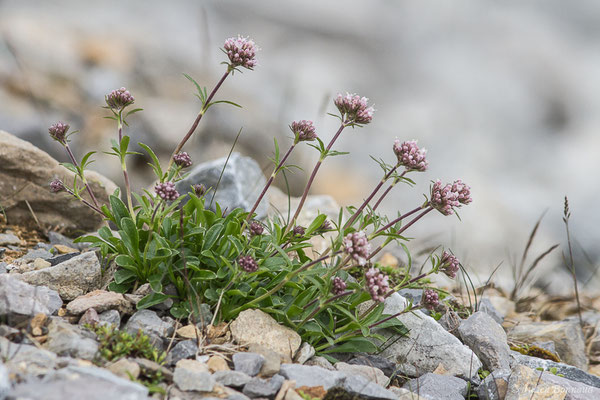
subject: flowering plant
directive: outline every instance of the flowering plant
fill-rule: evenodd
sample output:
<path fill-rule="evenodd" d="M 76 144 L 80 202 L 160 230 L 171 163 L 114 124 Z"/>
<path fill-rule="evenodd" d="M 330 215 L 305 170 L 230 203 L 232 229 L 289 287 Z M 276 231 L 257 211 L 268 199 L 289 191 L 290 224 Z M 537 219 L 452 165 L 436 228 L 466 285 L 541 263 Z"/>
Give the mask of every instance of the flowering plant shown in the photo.
<path fill-rule="evenodd" d="M 116 268 L 109 289 L 120 292 L 135 291 L 140 285 L 148 283 L 151 291 L 137 304 L 137 308 L 149 308 L 172 299 L 171 315 L 191 321 L 214 324 L 235 318 L 242 310 L 259 308 L 296 331 L 321 354 L 350 351 L 375 351 L 376 347 L 369 338 L 382 338 L 376 330 L 390 328 L 402 333 L 404 328 L 395 315 L 383 315 L 385 297 L 404 287 L 422 287 L 427 276 L 440 271 L 453 278 L 459 269 L 459 261 L 449 252 L 431 258 L 432 268 L 427 272 L 412 278 L 408 272 L 391 288 L 389 278 L 374 261 L 375 255 L 391 242 L 400 242 L 408 253 L 402 233 L 434 209 L 447 216 L 471 202 L 470 188 L 459 180 L 443 186 L 439 180 L 432 184 L 430 195 L 424 203 L 392 219 L 377 213 L 379 205 L 399 182 L 412 183 L 407 174 L 425 171 L 428 167 L 425 150 L 418 147 L 416 141 L 395 142 L 392 147 L 396 160 L 392 165 L 379 161 L 385 174 L 360 206 L 348 209 L 350 215 L 346 218 L 342 209 L 335 221 L 319 214 L 306 228 L 296 224 L 312 184 L 322 164 L 328 157 L 346 154 L 332 149 L 344 129 L 363 127 L 373 121 L 374 111 L 367 98 L 352 94 L 338 95 L 333 101 L 340 126 L 327 145 L 320 139 L 312 121 L 300 120 L 289 124 L 294 140 L 282 157 L 276 144 L 274 169 L 251 210 L 235 209 L 225 212 L 217 203 L 213 209 L 205 202 L 206 193 L 217 188 L 206 188 L 200 183 L 189 187 L 187 193 L 179 193 L 176 185 L 193 162 L 183 148 L 210 107 L 219 103 L 238 104 L 213 98 L 227 77 L 242 69 L 254 70 L 257 48 L 252 40 L 239 36 L 226 40 L 223 51 L 227 56 L 226 71 L 210 93 L 187 75 L 197 88 L 201 108 L 190 129 L 173 152 L 169 163 L 164 170 L 152 149 L 143 143 L 138 144 L 149 155 L 157 181 L 152 191 L 147 190 L 140 194 L 131 192 L 126 160 L 128 156 L 140 154 L 129 150 L 130 137 L 125 134 L 126 118 L 142 109 L 129 109 L 136 101 L 124 87 L 106 95 L 106 107 L 117 124 L 117 139 L 113 140 L 112 153 L 120 161 L 125 187 L 124 201 L 119 191 L 110 196 L 108 204 L 99 204 L 86 181 L 84 172 L 94 152 L 86 154 L 78 163 L 68 144 L 69 124 L 58 123 L 49 128 L 49 133 L 68 153 L 72 163 L 64 165 L 76 174 L 71 187 L 55 179 L 50 187 L 53 192 L 65 191 L 99 213 L 116 227 L 116 232 L 104 225 L 96 234 L 77 239 L 97 246 L 104 257 L 114 261 Z M 287 161 L 294 148 L 304 142 L 316 149 L 320 156 L 310 175 L 296 210 L 291 218 L 272 217 L 262 221 L 255 220 L 255 211 L 277 175 L 288 167 Z M 309 239 L 326 234 L 330 241 L 328 249 L 317 257 L 312 258 L 304 251 L 311 246 Z M 418 306 L 434 309 L 438 302 L 437 292 L 429 287 Z M 200 321 L 202 304 L 210 306 L 214 316 L 212 321 Z M 349 274 L 357 266 L 361 273 Z"/>

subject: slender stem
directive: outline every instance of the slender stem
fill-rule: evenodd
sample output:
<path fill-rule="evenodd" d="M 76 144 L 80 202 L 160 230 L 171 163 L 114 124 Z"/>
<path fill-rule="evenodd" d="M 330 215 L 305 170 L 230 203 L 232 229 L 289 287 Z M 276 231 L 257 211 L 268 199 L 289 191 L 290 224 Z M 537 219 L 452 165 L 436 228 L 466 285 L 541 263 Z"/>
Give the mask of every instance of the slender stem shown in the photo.
<path fill-rule="evenodd" d="M 133 219 L 135 215 L 132 202 L 132 197 L 130 183 L 126 163 L 126 154 L 120 154 L 121 162 L 121 168 L 124 176 L 124 180 L 126 192 L 127 201 L 130 214 Z M 118 112 L 118 125 L 119 145 L 119 149 L 121 144 L 123 133 L 123 123 L 122 112 Z"/>
<path fill-rule="evenodd" d="M 583 321 L 581 311 L 581 307 L 578 287 L 577 278 L 574 266 L 573 256 L 570 235 L 569 223 L 568 221 L 569 215 L 566 215 L 564 219 L 566 229 L 568 245 L 570 265 L 571 272 L 573 280 L 576 300 L 577 304 L 577 308 L 580 325 L 581 325 L 583 329 Z M 566 196 L 565 199 L 566 202 Z"/>
<path fill-rule="evenodd" d="M 105 214 L 98 208 L 90 203 L 86 200 L 80 196 L 76 195 L 72 190 L 66 187 L 65 188 L 65 189 L 68 193 L 74 197 L 79 200 L 87 206 L 93 210 L 99 213 L 103 216 L 105 216 Z"/>
<path fill-rule="evenodd" d="M 378 207 L 382 201 L 389 193 L 393 188 L 401 179 L 408 172 L 406 169 L 399 177 L 395 178 L 393 182 L 391 184 L 381 196 L 376 203 L 373 208 L 374 212 Z"/>
<path fill-rule="evenodd" d="M 423 205 L 418 207 L 410 211 L 405 214 L 400 216 L 389 223 L 375 232 L 375 235 L 384 231 L 388 229 L 392 226 L 394 225 L 405 218 L 413 214 L 422 209 L 423 209 Z"/>
<path fill-rule="evenodd" d="M 279 163 L 275 168 L 272 173 L 265 185 L 261 193 L 247 216 L 242 230 L 252 217 L 254 213 L 273 181 L 280 169 L 282 168 L 290 154 L 291 154 L 297 143 L 298 142 L 294 142 L 283 157 Z"/>
<path fill-rule="evenodd" d="M 80 175 L 80 178 L 84 184 L 95 206 L 99 209 L 100 207 L 93 192 L 90 187 L 84 175 L 83 170 Z M 79 165 L 74 156 L 68 144 L 65 141 L 64 146 L 74 166 L 79 170 Z"/>
<path fill-rule="evenodd" d="M 432 210 L 434 208 L 430 206 L 423 211 L 423 212 L 418 215 L 406 225 L 396 232 L 398 236 L 411 226 L 417 221 Z M 368 261 L 372 258 L 379 252 L 383 249 L 383 245 L 380 245 L 371 253 L 367 259 Z"/>
<path fill-rule="evenodd" d="M 322 305 L 318 307 L 299 324 L 296 328 L 299 328 L 311 319 L 317 314 L 324 309 L 326 305 L 340 298 L 355 293 L 353 292 L 355 291 L 351 290 L 336 295 L 330 298 L 326 301 Z"/>
<path fill-rule="evenodd" d="M 293 278 L 300 273 L 317 264 L 327 259 L 330 256 L 323 256 L 306 264 L 300 268 L 292 272 L 288 275 L 277 285 L 262 295 L 239 307 L 232 311 L 232 314 L 245 310 L 274 294 Z M 342 252 L 339 251 L 331 255 L 334 256 Z"/>
<path fill-rule="evenodd" d="M 180 152 L 187 141 L 188 141 L 195 131 L 199 123 L 203 116 L 206 112 L 209 106 L 212 99 L 229 74 L 231 69 L 228 68 L 224 75 L 221 78 L 211 92 L 207 98 L 203 106 L 191 127 L 180 143 L 178 145 L 174 151 L 168 165 L 167 170 L 170 168 L 173 162 L 173 156 Z"/>
<path fill-rule="evenodd" d="M 360 215 L 363 210 L 369 203 L 377 193 L 383 185 L 390 177 L 396 170 L 401 164 L 397 164 L 386 174 L 384 176 L 377 185 L 369 196 L 356 211 L 346 223 L 344 226 L 344 229 L 352 225 L 352 224 Z M 401 175 L 403 176 L 406 171 Z"/>
<path fill-rule="evenodd" d="M 332 139 L 327 146 L 325 154 L 322 154 L 319 160 L 315 166 L 312 172 L 308 182 L 306 186 L 299 204 L 293 217 L 286 228 L 285 233 L 289 232 L 289 231 L 294 225 L 300 213 L 308 195 L 310 189 L 318 171 L 324 159 L 331 148 L 346 126 L 347 126 L 348 122 L 344 121 L 341 125 L 336 133 Z"/>

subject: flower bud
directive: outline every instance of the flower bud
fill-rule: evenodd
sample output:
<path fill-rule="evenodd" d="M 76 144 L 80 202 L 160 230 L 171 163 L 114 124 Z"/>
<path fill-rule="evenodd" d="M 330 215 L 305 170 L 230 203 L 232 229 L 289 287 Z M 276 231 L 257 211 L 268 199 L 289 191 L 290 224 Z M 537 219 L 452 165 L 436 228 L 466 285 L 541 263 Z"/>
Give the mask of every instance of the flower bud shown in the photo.
<path fill-rule="evenodd" d="M 298 141 L 312 141 L 317 138 L 317 136 L 313 122 L 308 120 L 301 120 L 292 122 L 290 128 L 296 137 Z"/>
<path fill-rule="evenodd" d="M 50 126 L 48 130 L 51 137 L 62 144 L 65 144 L 66 140 L 66 134 L 67 134 L 70 127 L 69 125 L 59 121 L 59 122 L 56 123 Z"/>
<path fill-rule="evenodd" d="M 258 265 L 254 258 L 252 256 L 248 255 L 246 256 L 240 256 L 238 259 L 238 263 L 241 268 L 245 271 L 249 273 L 254 272 L 258 270 Z"/>
<path fill-rule="evenodd" d="M 181 152 L 173 156 L 173 160 L 175 164 L 182 168 L 186 168 L 192 165 L 192 161 L 191 158 L 187 152 Z"/>
<path fill-rule="evenodd" d="M 63 183 L 60 179 L 55 179 L 50 182 L 50 191 L 53 193 L 57 193 L 65 190 L 65 187 Z"/>
<path fill-rule="evenodd" d="M 345 122 L 364 125 L 370 123 L 372 119 L 374 111 L 373 107 L 368 106 L 368 98 L 359 96 L 355 94 L 346 93 L 346 95 L 338 94 L 334 101 L 334 103 L 342 115 Z"/>
<path fill-rule="evenodd" d="M 122 88 L 111 91 L 105 98 L 106 104 L 113 110 L 118 112 L 122 110 L 129 105 L 133 104 L 135 100 L 133 96 L 124 87 L 120 87 Z"/>

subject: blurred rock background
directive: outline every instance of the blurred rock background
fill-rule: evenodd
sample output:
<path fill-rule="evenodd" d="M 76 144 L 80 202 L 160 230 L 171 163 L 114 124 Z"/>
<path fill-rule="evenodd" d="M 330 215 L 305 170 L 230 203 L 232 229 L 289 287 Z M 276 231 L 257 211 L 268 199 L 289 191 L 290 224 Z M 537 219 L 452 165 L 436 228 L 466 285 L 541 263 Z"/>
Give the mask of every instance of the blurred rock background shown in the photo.
<path fill-rule="evenodd" d="M 429 150 L 430 170 L 414 177 L 416 188 L 398 187 L 382 208 L 391 214 L 408 210 L 421 202 L 431 180 L 451 181 L 460 178 L 472 186 L 474 203 L 461 211 L 462 222 L 433 213 L 410 230 L 415 250 L 432 243 L 452 248 L 474 275 L 484 281 L 495 266 L 502 262 L 499 277 L 509 283 L 513 260 L 519 258 L 535 221 L 547 211 L 531 253 L 535 256 L 553 244 L 567 241 L 561 219 L 564 194 L 569 196 L 573 216 L 571 220 L 579 277 L 586 282 L 599 260 L 600 221 L 598 172 L 600 165 L 600 4 L 594 0 L 512 0 L 501 2 L 489 0 L 448 1 L 352 0 L 287 2 L 230 0 L 194 1 L 34 1 L 0 0 L 0 128 L 34 143 L 62 161 L 67 161 L 60 148 L 47 137 L 47 126 L 60 119 L 80 130 L 71 143 L 79 155 L 90 150 L 107 150 L 116 131 L 101 107 L 106 92 L 125 85 L 145 111 L 130 118 L 129 136 L 152 146 L 165 160 L 197 115 L 199 104 L 184 71 L 210 89 L 223 72 L 221 47 L 225 38 L 240 34 L 249 35 L 260 45 L 259 67 L 228 79 L 217 97 L 241 103 L 243 110 L 220 104 L 209 112 L 186 150 L 199 162 L 226 155 L 239 129 L 244 128 L 236 149 L 255 158 L 268 171 L 274 136 L 285 149 L 289 142 L 288 124 L 295 119 L 314 119 L 321 137 L 328 141 L 336 129 L 336 120 L 325 115 L 335 110 L 330 99 L 338 92 L 356 92 L 373 100 L 377 111 L 372 125 L 344 133 L 336 148 L 353 154 L 328 160 L 314 187 L 314 193 L 331 193 L 341 205 L 355 204 L 368 193 L 382 174 L 369 155 L 393 161 L 392 140 L 416 139 Z M 120 169 L 114 159 L 100 153 L 92 168 L 121 183 Z M 143 157 L 130 161 L 138 190 L 153 181 Z M 308 146 L 295 154 L 293 162 L 309 170 L 318 155 Z M 559 271 L 548 275 L 552 291 L 571 290 Z M 292 192 L 298 195 L 306 179 L 306 171 L 289 176 Z M 565 269 L 558 250 L 547 259 L 544 268 Z"/>

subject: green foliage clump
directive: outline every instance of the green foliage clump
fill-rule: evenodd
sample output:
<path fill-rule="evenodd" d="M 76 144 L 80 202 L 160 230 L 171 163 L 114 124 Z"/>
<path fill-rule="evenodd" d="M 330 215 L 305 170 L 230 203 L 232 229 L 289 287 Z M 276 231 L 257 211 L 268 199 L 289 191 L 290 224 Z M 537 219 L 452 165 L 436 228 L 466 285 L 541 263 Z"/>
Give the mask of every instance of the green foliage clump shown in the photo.
<path fill-rule="evenodd" d="M 125 357 L 135 357 L 144 358 L 158 363 L 162 363 L 166 357 L 166 353 L 160 352 L 152 345 L 149 337 L 140 331 L 135 336 L 125 331 L 117 329 L 111 323 L 106 325 L 86 326 L 96 334 L 100 345 L 98 354 L 101 359 L 108 361 L 116 361 Z"/>

